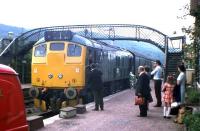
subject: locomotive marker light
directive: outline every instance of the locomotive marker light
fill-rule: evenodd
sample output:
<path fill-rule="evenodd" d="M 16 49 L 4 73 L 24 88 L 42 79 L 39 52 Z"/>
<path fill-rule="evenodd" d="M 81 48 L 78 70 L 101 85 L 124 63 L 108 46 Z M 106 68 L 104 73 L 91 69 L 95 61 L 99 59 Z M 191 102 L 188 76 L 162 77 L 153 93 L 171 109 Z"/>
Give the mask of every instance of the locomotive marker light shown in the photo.
<path fill-rule="evenodd" d="M 53 78 L 53 74 L 51 72 L 48 76 L 49 79 L 52 79 Z"/>

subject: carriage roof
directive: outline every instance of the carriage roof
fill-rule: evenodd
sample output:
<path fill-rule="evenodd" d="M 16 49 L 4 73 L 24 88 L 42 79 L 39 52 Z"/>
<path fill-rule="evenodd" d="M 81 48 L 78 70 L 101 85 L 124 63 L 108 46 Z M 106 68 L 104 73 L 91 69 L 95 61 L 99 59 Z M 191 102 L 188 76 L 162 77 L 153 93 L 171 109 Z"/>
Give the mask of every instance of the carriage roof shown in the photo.
<path fill-rule="evenodd" d="M 39 40 L 39 41 L 34 44 L 34 46 L 38 45 L 45 42 L 52 41 L 67 41 L 80 44 L 86 46 L 100 49 L 105 50 L 111 50 L 127 52 L 127 53 L 129 52 L 130 54 L 130 52 L 124 49 L 117 46 L 111 45 L 101 41 L 97 41 L 83 37 L 77 34 L 70 31 L 48 31 L 44 33 L 44 37 Z"/>

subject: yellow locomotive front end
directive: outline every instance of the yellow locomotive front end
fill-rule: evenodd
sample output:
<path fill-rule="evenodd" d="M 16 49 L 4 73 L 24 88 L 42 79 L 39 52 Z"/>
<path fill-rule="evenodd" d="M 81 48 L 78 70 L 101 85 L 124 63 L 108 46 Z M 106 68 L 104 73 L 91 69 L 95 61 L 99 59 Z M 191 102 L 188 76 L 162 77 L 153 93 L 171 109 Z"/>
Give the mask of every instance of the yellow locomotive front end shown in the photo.
<path fill-rule="evenodd" d="M 33 86 L 42 87 L 46 87 L 50 89 L 63 89 L 67 87 L 71 87 L 82 88 L 84 85 L 85 81 L 84 77 L 85 67 L 85 50 L 84 46 L 77 44 L 66 42 L 58 42 L 54 41 L 52 42 L 47 42 L 39 45 L 33 48 L 32 65 L 32 84 Z M 69 51 L 74 49 L 79 51 L 75 52 Z M 44 52 L 44 54 L 40 53 L 37 52 Z"/>
<path fill-rule="evenodd" d="M 32 59 L 32 86 L 33 86 L 32 90 L 31 95 L 36 98 L 35 101 L 35 106 L 38 107 L 42 105 L 42 110 L 46 111 L 47 105 L 52 107 L 51 103 L 61 102 L 65 102 L 66 100 L 70 101 L 74 100 L 76 104 L 79 102 L 78 97 L 81 89 L 85 87 L 85 66 L 86 46 L 73 42 L 69 41 L 67 35 L 67 39 L 55 40 L 51 41 L 51 39 L 46 40 L 42 40 L 35 44 L 33 48 Z M 54 30 L 53 35 L 62 35 L 57 31 L 56 33 Z M 52 37 L 52 33 L 51 31 L 50 37 Z M 47 38 L 48 36 L 50 34 L 47 34 Z M 60 107 L 62 105 L 59 105 L 59 109 Z"/>

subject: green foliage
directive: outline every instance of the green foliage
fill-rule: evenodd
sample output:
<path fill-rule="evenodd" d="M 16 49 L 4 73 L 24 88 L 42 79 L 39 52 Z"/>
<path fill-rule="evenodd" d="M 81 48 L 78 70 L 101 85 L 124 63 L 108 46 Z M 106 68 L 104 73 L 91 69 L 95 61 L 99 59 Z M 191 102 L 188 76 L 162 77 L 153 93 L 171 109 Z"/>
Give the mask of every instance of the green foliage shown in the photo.
<path fill-rule="evenodd" d="M 193 46 L 192 44 L 186 44 L 188 45 L 183 45 L 184 47 L 183 46 L 184 50 L 184 59 L 187 64 L 187 68 L 194 68 L 195 60 L 194 56 L 195 58 Z"/>
<path fill-rule="evenodd" d="M 198 81 L 199 79 L 199 63 L 200 65 L 199 60 L 199 52 L 200 48 L 199 44 L 200 40 L 199 42 L 200 34 L 200 10 L 198 7 L 197 15 L 194 17 L 196 17 L 195 21 L 195 25 L 194 32 L 192 34 L 194 37 L 193 47 L 195 56 L 195 65 L 194 63 L 195 69 L 195 80 Z"/>
<path fill-rule="evenodd" d="M 192 88 L 189 90 L 187 90 L 188 102 L 191 104 L 195 104 L 199 103 L 200 95 L 200 94 L 196 89 Z"/>
<path fill-rule="evenodd" d="M 10 66 L 16 70 L 19 75 L 18 75 L 21 82 L 22 83 L 30 83 L 31 81 L 31 61 L 32 51 L 31 49 L 28 53 L 23 56 L 14 57 L 11 62 Z"/>
<path fill-rule="evenodd" d="M 185 124 L 189 131 L 200 131 L 200 113 L 194 114 L 187 112 L 183 120 L 184 125 Z"/>

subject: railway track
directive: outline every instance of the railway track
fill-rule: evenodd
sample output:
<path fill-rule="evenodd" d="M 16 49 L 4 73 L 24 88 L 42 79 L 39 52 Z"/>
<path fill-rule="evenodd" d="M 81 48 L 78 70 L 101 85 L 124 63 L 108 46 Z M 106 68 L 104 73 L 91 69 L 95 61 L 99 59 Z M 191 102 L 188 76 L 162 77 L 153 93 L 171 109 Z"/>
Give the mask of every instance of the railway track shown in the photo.
<path fill-rule="evenodd" d="M 40 109 L 34 108 L 34 101 L 32 97 L 30 97 L 29 92 L 30 87 L 31 89 L 31 84 L 22 84 L 22 89 L 24 97 L 24 102 L 26 111 L 27 117 L 35 115 L 39 116 L 43 116 L 43 119 L 45 119 L 53 116 L 59 114 L 59 112 L 54 112 L 50 110 L 49 110 L 46 112 L 42 112 Z M 93 101 L 92 96 L 89 97 L 91 97 L 90 100 L 89 100 L 85 103 L 89 103 Z M 116 90 L 116 92 L 114 94 L 121 91 L 123 90 Z M 108 95 L 112 95 L 110 94 L 105 95 L 104 97 Z"/>
<path fill-rule="evenodd" d="M 34 102 L 33 98 L 29 96 L 29 88 L 32 86 L 27 84 L 26 85 L 22 85 L 22 89 L 24 98 L 24 103 L 26 111 L 27 116 L 29 116 L 35 114 L 36 112 L 40 112 L 38 111 L 34 108 Z"/>
<path fill-rule="evenodd" d="M 28 107 L 32 105 L 33 105 L 33 98 L 29 96 L 29 88 L 23 88 L 22 91 L 23 89 L 24 100 L 25 106 Z"/>
<path fill-rule="evenodd" d="M 43 119 L 45 119 L 53 116 L 58 114 L 58 112 L 53 112 L 50 110 L 46 112 L 42 112 L 38 109 L 34 108 L 34 101 L 32 97 L 30 97 L 29 92 L 29 88 L 32 86 L 29 84 L 23 84 L 22 87 L 22 89 L 24 97 L 24 102 L 26 111 L 27 117 L 35 115 L 42 116 L 43 116 Z"/>

